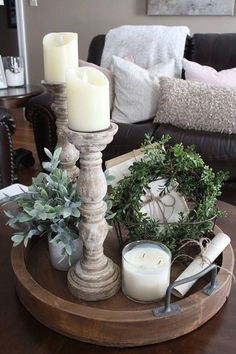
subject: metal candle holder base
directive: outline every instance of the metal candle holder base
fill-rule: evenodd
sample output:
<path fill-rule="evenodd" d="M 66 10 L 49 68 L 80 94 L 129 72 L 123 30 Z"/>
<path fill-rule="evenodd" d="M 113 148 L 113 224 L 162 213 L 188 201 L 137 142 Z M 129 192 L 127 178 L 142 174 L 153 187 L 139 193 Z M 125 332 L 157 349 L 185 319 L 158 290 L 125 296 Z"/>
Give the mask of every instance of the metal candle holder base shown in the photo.
<path fill-rule="evenodd" d="M 65 83 L 57 84 L 52 84 L 42 81 L 43 86 L 44 85 L 48 92 L 52 94 L 53 98 L 53 102 L 51 107 L 54 112 L 56 116 L 57 136 L 57 144 L 56 148 L 62 147 L 62 151 L 60 157 L 60 168 L 66 170 L 68 174 L 72 179 L 76 179 L 79 174 L 79 170 L 77 166 L 76 167 L 76 162 L 79 158 L 79 153 L 75 146 L 71 144 L 68 140 L 65 130 L 67 128 L 68 124 L 67 104 L 66 87 Z"/>
<path fill-rule="evenodd" d="M 109 129 L 104 131 L 87 133 L 73 131 L 69 129 L 67 131 L 69 141 L 74 144 L 80 152 L 80 175 L 78 181 L 78 188 L 82 203 L 80 208 L 81 218 L 79 233 L 83 240 L 84 248 L 84 255 L 82 260 L 69 270 L 68 275 L 68 286 L 71 293 L 81 299 L 88 301 L 94 301 L 106 299 L 114 295 L 120 289 L 120 271 L 118 266 L 110 259 L 105 256 L 103 252 L 103 244 L 108 231 L 108 225 L 105 219 L 106 204 L 103 200 L 107 192 L 107 185 L 105 176 L 102 170 L 102 155 L 101 151 L 105 150 L 106 145 L 110 143 L 118 129 L 116 125 L 112 123 Z"/>

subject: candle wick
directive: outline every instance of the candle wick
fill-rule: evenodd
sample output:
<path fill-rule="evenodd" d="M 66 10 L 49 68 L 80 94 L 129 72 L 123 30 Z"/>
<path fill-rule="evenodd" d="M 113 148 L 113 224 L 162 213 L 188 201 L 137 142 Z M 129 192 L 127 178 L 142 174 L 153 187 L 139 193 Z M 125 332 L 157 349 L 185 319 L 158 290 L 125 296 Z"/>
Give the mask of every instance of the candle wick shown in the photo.
<path fill-rule="evenodd" d="M 143 253 L 142 258 L 146 257 L 145 256 L 145 253 Z"/>
<path fill-rule="evenodd" d="M 60 45 L 64 45 L 64 38 L 61 34 L 59 37 L 59 43 Z"/>
<path fill-rule="evenodd" d="M 88 77 L 86 72 L 84 72 L 82 77 L 82 81 L 85 83 L 88 83 Z"/>
<path fill-rule="evenodd" d="M 161 260 L 159 260 L 158 264 L 161 264 Z"/>

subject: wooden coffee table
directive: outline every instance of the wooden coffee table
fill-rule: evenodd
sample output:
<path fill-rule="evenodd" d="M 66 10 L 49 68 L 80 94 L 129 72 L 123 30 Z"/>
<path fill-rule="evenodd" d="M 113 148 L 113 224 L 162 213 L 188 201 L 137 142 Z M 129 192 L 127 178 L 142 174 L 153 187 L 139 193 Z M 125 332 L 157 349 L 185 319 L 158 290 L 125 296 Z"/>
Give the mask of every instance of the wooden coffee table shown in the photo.
<path fill-rule="evenodd" d="M 124 353 L 131 354 L 183 354 L 187 353 L 196 354 L 231 354 L 235 353 L 236 347 L 235 331 L 236 325 L 236 288 L 235 283 L 232 287 L 231 295 L 226 303 L 220 311 L 210 320 L 206 324 L 189 334 L 174 340 L 159 344 L 144 347 L 124 349 L 110 348 L 106 348 L 75 341 L 54 332 L 45 327 L 35 320 L 25 309 L 18 300 L 14 288 L 14 277 L 10 262 L 10 256 L 12 244 L 10 238 L 11 230 L 5 226 L 6 218 L 1 210 L 0 215 L 0 248 L 1 252 L 0 269 L 1 288 L 0 293 L 0 353 L 15 354 L 29 354 L 33 353 L 44 354 L 58 354 L 89 353 L 98 354 L 106 352 L 110 354 Z M 227 211 L 228 217 L 217 222 L 217 223 L 232 239 L 232 246 L 236 251 L 236 207 L 219 201 L 219 207 Z"/>

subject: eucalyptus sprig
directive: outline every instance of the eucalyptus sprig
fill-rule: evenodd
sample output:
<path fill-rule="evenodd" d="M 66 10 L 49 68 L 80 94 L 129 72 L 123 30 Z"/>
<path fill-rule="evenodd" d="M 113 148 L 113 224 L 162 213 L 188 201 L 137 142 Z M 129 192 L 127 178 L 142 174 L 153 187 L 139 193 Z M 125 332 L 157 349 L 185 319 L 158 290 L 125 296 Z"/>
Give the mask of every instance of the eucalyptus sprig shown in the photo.
<path fill-rule="evenodd" d="M 227 178 L 228 174 L 223 172 L 214 173 L 212 169 L 206 165 L 200 155 L 194 151 L 194 147 L 184 147 L 182 143 L 171 146 L 167 146 L 171 136 L 163 136 L 161 140 L 154 143 L 152 138 L 146 137 L 142 148 L 144 155 L 142 159 L 133 163 L 129 168 L 130 174 L 124 177 L 113 190 L 111 197 L 113 204 L 113 209 L 116 213 L 114 219 L 116 223 L 124 224 L 129 231 L 128 236 L 129 240 L 143 239 L 147 238 L 165 243 L 175 255 L 181 243 L 181 239 L 186 238 L 199 239 L 211 229 L 213 219 L 222 214 L 217 208 L 216 204 L 217 198 L 221 193 L 221 188 L 224 182 Z M 168 193 L 169 188 L 173 185 L 177 186 L 175 190 L 185 197 L 186 201 L 191 203 L 192 207 L 187 217 L 180 213 L 178 223 L 172 223 L 165 227 L 140 211 L 143 204 L 141 197 L 144 195 L 149 183 L 159 179 L 165 179 L 165 183 L 160 195 Z"/>

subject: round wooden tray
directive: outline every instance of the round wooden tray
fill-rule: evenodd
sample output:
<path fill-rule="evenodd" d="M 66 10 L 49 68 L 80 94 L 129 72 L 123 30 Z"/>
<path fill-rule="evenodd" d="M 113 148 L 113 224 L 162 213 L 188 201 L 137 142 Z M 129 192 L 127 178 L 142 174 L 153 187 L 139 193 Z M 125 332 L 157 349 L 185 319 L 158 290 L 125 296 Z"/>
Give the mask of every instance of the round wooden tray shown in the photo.
<path fill-rule="evenodd" d="M 106 346 L 123 347 L 131 347 L 163 342 L 181 336 L 194 330 L 214 316 L 224 304 L 230 293 L 232 278 L 230 274 L 220 269 L 217 276 L 218 287 L 209 297 L 201 290 L 209 281 L 209 277 L 203 278 L 196 283 L 188 296 L 180 300 L 173 296 L 171 300 L 180 306 L 180 313 L 154 317 L 152 309 L 163 306 L 163 302 L 151 304 L 140 304 L 131 301 L 124 296 L 121 291 L 113 297 L 107 300 L 96 302 L 87 302 L 81 301 L 70 294 L 67 288 L 66 272 L 55 271 L 50 264 L 46 238 L 34 242 L 25 250 L 23 246 L 12 249 L 12 264 L 16 279 L 16 291 L 22 303 L 35 318 L 48 327 L 66 336 L 82 341 Z M 107 237 L 105 244 L 105 254 L 118 263 L 120 262 L 120 254 L 117 241 L 112 234 Z M 230 244 L 224 251 L 218 260 L 223 268 L 233 271 L 234 259 L 233 251 Z M 175 267 L 173 277 L 174 279 L 181 270 Z"/>

